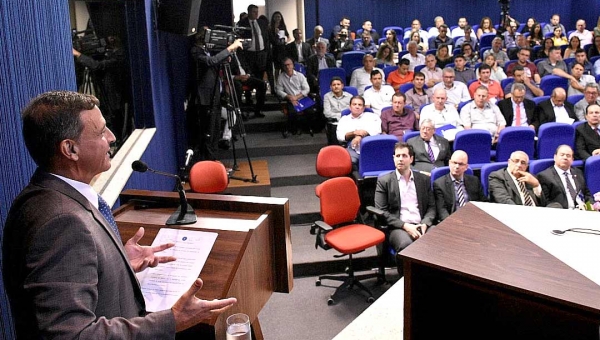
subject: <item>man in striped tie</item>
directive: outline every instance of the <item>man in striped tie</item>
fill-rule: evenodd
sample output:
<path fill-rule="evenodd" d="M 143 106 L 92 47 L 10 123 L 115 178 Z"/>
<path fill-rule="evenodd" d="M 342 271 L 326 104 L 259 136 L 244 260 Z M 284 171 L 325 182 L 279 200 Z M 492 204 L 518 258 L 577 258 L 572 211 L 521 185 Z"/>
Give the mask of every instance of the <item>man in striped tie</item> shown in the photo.
<path fill-rule="evenodd" d="M 546 201 L 540 183 L 536 177 L 526 171 L 528 166 L 529 159 L 527 154 L 522 151 L 516 151 L 511 154 L 507 168 L 502 169 L 492 172 L 489 176 L 489 193 L 491 202 L 531 206 L 546 206 Z"/>
<path fill-rule="evenodd" d="M 483 188 L 478 178 L 474 176 L 465 173 L 468 168 L 468 154 L 461 150 L 457 150 L 452 155 L 449 162 L 450 173 L 435 180 L 433 185 L 436 203 L 437 216 L 440 222 L 470 201 L 488 201 L 483 192 Z"/>

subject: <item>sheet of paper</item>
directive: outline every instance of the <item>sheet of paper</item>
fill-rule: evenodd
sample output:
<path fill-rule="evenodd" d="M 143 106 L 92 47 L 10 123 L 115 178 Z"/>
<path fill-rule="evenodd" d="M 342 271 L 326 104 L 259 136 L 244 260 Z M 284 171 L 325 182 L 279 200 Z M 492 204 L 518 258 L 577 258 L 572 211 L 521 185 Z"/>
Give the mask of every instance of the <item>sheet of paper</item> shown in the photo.
<path fill-rule="evenodd" d="M 153 312 L 171 308 L 183 293 L 188 290 L 201 271 L 215 242 L 218 235 L 217 233 L 166 228 L 161 228 L 152 244 L 154 246 L 171 242 L 176 246 L 156 254 L 164 256 L 174 256 L 177 260 L 173 262 L 160 264 L 154 268 L 149 268 L 137 274 L 146 303 L 147 310 Z"/>

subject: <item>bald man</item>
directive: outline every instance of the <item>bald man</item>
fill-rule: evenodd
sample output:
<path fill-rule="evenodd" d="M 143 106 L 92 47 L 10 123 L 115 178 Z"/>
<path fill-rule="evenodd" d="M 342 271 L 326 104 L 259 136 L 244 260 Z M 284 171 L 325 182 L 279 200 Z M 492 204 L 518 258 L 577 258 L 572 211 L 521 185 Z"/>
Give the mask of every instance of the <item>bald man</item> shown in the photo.
<path fill-rule="evenodd" d="M 434 181 L 433 187 L 435 196 L 437 216 L 440 222 L 470 201 L 487 201 L 487 197 L 485 197 L 481 183 L 477 177 L 465 173 L 469 166 L 467 153 L 461 150 L 457 150 L 452 155 L 449 162 L 450 173 Z"/>
<path fill-rule="evenodd" d="M 546 206 L 546 201 L 540 183 L 535 176 L 526 171 L 528 167 L 529 159 L 527 154 L 522 151 L 516 151 L 511 154 L 507 168 L 502 169 L 492 172 L 489 176 L 489 189 L 490 201 L 503 204 L 507 204 L 533 206 Z"/>
<path fill-rule="evenodd" d="M 566 100 L 566 92 L 563 88 L 557 87 L 553 91 L 550 99 L 541 102 L 535 107 L 532 125 L 533 125 L 538 132 L 540 125 L 550 122 L 559 122 L 571 124 L 575 121 L 579 121 L 575 111 L 574 106 Z"/>

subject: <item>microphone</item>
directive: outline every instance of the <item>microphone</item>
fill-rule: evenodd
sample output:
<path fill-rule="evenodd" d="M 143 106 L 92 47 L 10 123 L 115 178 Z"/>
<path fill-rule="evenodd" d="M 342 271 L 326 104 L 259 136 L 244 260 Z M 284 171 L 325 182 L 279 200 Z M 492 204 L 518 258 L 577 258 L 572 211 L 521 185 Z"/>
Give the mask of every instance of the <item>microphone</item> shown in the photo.
<path fill-rule="evenodd" d="M 192 156 L 194 155 L 194 153 L 192 149 L 188 149 L 186 152 L 185 167 L 187 167 L 188 166 Z"/>
<path fill-rule="evenodd" d="M 176 212 L 172 214 L 166 222 L 166 225 L 179 225 L 192 224 L 197 221 L 197 217 L 193 208 L 188 204 L 181 178 L 176 175 L 156 170 L 149 168 L 147 164 L 140 160 L 137 160 L 132 163 L 132 169 L 137 172 L 143 173 L 147 171 L 164 176 L 175 178 L 177 182 L 177 190 L 179 194 L 180 205 Z M 191 150 L 188 150 L 189 153 Z"/>

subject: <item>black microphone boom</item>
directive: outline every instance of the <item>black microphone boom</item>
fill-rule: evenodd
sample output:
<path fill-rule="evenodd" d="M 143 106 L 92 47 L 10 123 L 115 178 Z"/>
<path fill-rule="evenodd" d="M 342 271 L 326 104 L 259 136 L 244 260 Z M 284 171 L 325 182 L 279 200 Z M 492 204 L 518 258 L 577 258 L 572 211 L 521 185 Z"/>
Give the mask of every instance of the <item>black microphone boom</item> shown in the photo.
<path fill-rule="evenodd" d="M 197 217 L 193 208 L 188 204 L 184 189 L 183 184 L 179 176 L 151 169 L 147 164 L 139 160 L 137 160 L 132 163 L 132 169 L 137 172 L 144 172 L 149 171 L 153 173 L 169 177 L 175 178 L 177 182 L 177 190 L 179 194 L 180 201 L 180 205 L 176 212 L 166 221 L 166 225 L 181 225 L 192 224 L 197 221 Z"/>

